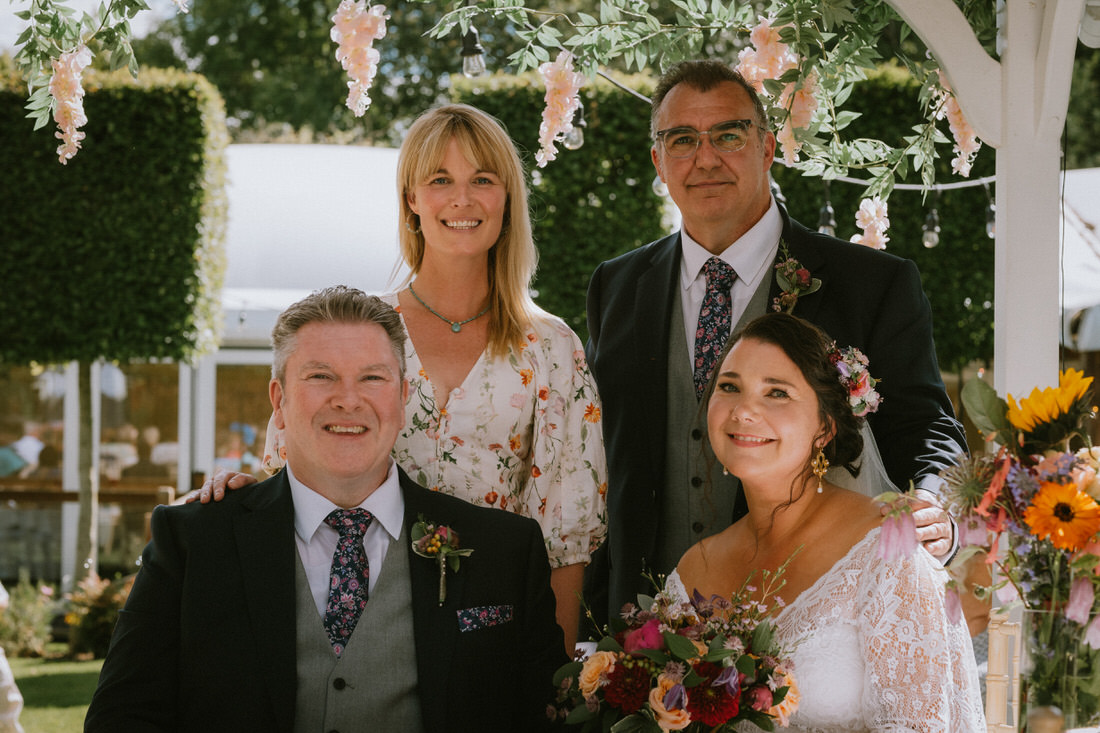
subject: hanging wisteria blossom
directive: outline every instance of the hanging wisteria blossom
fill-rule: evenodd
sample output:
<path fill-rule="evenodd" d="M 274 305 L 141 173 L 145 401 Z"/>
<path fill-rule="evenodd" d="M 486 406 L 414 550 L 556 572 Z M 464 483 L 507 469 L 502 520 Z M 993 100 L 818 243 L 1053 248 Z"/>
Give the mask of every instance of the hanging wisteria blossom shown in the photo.
<path fill-rule="evenodd" d="M 760 94 L 768 95 L 763 83 L 767 80 L 777 80 L 790 70 L 798 67 L 799 58 L 780 38 L 780 29 L 773 26 L 771 18 L 761 17 L 749 36 L 754 47 L 744 49 L 739 53 L 737 70 Z M 818 107 L 816 96 L 818 82 L 816 73 L 811 73 L 801 83 L 793 82 L 785 84 L 778 101 L 779 106 L 787 110 L 788 114 L 776 136 L 786 163 L 796 163 L 801 145 L 795 138 L 795 130 L 808 128 Z"/>
<path fill-rule="evenodd" d="M 876 195 L 872 198 L 862 200 L 856 216 L 856 223 L 863 231 L 862 235 L 858 234 L 851 237 L 852 242 L 876 249 L 885 249 L 890 237 L 884 235 L 890 224 L 888 216 L 888 204 Z"/>
<path fill-rule="evenodd" d="M 373 41 L 382 39 L 386 34 L 386 7 L 380 4 L 368 8 L 365 0 L 342 0 L 332 20 L 334 24 L 330 35 L 332 40 L 339 43 L 335 56 L 349 75 L 347 106 L 357 117 L 363 115 L 371 102 L 368 92 L 377 71 L 380 54 L 373 46 Z"/>
<path fill-rule="evenodd" d="M 85 135 L 77 129 L 87 123 L 83 105 L 84 91 L 81 80 L 83 70 L 92 62 L 92 53 L 87 47 L 82 45 L 73 51 L 64 53 L 52 61 L 53 72 L 48 86 L 49 92 L 54 100 L 54 119 L 60 130 L 54 135 L 64 143 L 56 151 L 62 164 L 66 164 L 76 154 Z"/>
<path fill-rule="evenodd" d="M 581 105 L 579 91 L 585 80 L 584 75 L 573 70 L 573 58 L 572 53 L 562 50 L 553 62 L 548 62 L 539 66 L 539 72 L 543 79 L 546 87 L 545 100 L 546 106 L 543 112 L 539 135 L 540 149 L 535 156 L 538 167 L 542 167 L 556 158 L 555 142 L 561 141 L 573 127 L 572 122 L 575 112 Z"/>
<path fill-rule="evenodd" d="M 940 69 L 939 74 L 940 83 L 943 89 L 941 103 L 936 116 L 938 120 L 946 116 L 955 142 L 953 149 L 956 155 L 952 162 L 952 172 L 965 177 L 969 176 L 974 159 L 981 146 L 976 134 L 964 116 L 946 78 Z"/>

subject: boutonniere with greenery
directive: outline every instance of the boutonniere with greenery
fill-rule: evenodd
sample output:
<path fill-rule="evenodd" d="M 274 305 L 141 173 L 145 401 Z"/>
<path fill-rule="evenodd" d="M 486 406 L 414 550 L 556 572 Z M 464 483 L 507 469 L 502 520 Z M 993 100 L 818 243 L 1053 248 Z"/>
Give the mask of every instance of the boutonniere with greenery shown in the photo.
<path fill-rule="evenodd" d="M 777 298 L 773 299 L 772 310 L 778 312 L 792 313 L 798 299 L 802 295 L 807 295 L 817 291 L 821 286 L 821 279 L 813 278 L 809 270 L 802 266 L 800 262 L 791 256 L 785 241 L 781 240 L 779 254 L 781 259 L 775 266 L 777 282 L 782 292 Z"/>
<path fill-rule="evenodd" d="M 419 556 L 436 560 L 439 567 L 439 605 L 443 606 L 446 596 L 446 573 L 448 566 L 455 574 L 460 569 L 460 558 L 473 554 L 473 549 L 460 549 L 458 534 L 449 527 L 427 522 L 421 514 L 412 528 L 412 550 Z"/>

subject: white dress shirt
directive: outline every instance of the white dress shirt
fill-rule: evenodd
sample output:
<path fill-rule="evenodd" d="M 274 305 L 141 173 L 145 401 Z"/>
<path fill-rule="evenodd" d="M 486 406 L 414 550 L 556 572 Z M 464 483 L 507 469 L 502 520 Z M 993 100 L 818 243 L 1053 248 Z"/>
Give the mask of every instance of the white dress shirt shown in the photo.
<path fill-rule="evenodd" d="M 754 226 L 717 256 L 732 267 L 737 276 L 731 290 L 731 328 L 737 323 L 763 279 L 770 274 L 777 253 L 783 225 L 777 204 L 772 199 L 767 211 Z M 694 363 L 695 338 L 700 310 L 706 293 L 706 276 L 701 272 L 705 264 L 714 255 L 690 237 L 686 230 L 681 229 L 682 256 L 681 261 L 681 303 L 689 360 Z"/>
<path fill-rule="evenodd" d="M 327 515 L 339 507 L 298 480 L 288 463 L 286 468 L 294 506 L 295 541 L 319 615 L 324 618 L 329 592 L 332 559 L 339 539 L 339 532 L 323 522 Z M 400 536 L 404 514 L 404 500 L 400 489 L 396 465 L 391 459 L 389 472 L 381 485 L 356 507 L 369 511 L 374 517 L 364 536 L 364 546 L 370 569 L 368 593 L 374 588 L 388 549 Z"/>

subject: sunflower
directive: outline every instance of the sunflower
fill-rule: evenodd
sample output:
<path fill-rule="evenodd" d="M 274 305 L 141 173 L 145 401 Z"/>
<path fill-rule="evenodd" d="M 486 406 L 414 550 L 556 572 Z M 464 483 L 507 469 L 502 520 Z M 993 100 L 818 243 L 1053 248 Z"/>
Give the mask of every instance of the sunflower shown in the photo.
<path fill-rule="evenodd" d="M 1072 369 L 1060 373 L 1059 386 L 1040 390 L 1036 387 L 1027 398 L 1022 398 L 1018 404 L 1011 394 L 1007 397 L 1007 419 L 1015 428 L 1023 433 L 1022 442 L 1025 454 L 1038 453 L 1063 443 L 1078 430 L 1084 418 L 1092 412 L 1088 404 L 1090 397 L 1089 391 L 1093 378 L 1084 376 L 1083 372 Z"/>
<path fill-rule="evenodd" d="M 1100 505 L 1073 484 L 1065 485 L 1044 481 L 1024 514 L 1024 520 L 1032 534 L 1042 539 L 1049 539 L 1056 548 L 1074 552 L 1087 544 L 1100 529 Z"/>

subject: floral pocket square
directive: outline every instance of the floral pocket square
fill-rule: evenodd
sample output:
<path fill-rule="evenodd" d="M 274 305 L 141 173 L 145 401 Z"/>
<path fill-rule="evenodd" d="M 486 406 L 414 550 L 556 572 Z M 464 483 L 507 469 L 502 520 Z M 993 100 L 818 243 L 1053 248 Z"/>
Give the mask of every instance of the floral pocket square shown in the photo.
<path fill-rule="evenodd" d="M 513 607 L 510 603 L 503 605 L 497 605 L 481 606 L 458 610 L 457 613 L 460 632 L 474 631 L 488 628 L 510 622 L 513 618 Z"/>

